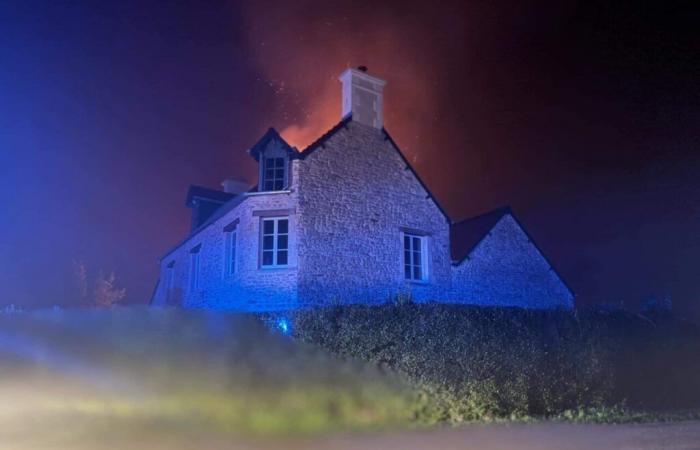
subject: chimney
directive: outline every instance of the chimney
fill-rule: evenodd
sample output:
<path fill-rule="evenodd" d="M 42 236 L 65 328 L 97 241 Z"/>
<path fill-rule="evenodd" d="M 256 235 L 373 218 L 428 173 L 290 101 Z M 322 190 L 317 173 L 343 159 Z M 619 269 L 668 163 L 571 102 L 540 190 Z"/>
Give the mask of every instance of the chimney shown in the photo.
<path fill-rule="evenodd" d="M 383 101 L 382 92 L 386 83 L 385 81 L 367 74 L 367 66 L 360 66 L 356 69 L 349 68 L 342 73 L 339 78 L 342 84 L 342 118 L 352 113 L 352 120 L 379 129 L 383 129 L 383 114 L 382 109 Z"/>
<path fill-rule="evenodd" d="M 246 192 L 250 189 L 250 185 L 243 181 L 238 180 L 233 178 L 229 178 L 220 183 L 223 187 L 224 192 L 237 195 Z"/>

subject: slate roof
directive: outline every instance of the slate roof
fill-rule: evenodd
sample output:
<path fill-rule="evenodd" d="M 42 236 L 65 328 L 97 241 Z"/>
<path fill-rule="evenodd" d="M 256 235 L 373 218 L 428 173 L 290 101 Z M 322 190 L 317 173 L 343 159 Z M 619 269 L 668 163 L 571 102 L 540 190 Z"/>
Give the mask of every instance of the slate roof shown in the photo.
<path fill-rule="evenodd" d="M 170 249 L 160 258 L 160 261 L 164 259 L 191 239 L 201 231 L 223 216 L 249 197 L 245 195 L 233 195 L 230 199 L 224 203 L 205 221 Z"/>
<path fill-rule="evenodd" d="M 210 189 L 205 187 L 195 185 L 191 185 L 188 190 L 186 201 L 186 207 L 192 207 L 194 199 L 198 198 L 204 200 L 223 204 L 233 198 L 236 195 L 217 190 Z"/>
<path fill-rule="evenodd" d="M 290 158 L 294 158 L 299 155 L 299 151 L 295 147 L 291 147 L 279 134 L 273 127 L 270 127 L 264 135 L 247 152 L 257 161 L 259 161 L 260 152 L 265 149 L 269 142 L 273 140 L 279 141 L 284 149 L 290 154 Z"/>
<path fill-rule="evenodd" d="M 472 218 L 467 219 L 451 224 L 450 229 L 450 247 L 452 260 L 461 263 L 473 250 L 489 232 L 501 219 L 505 214 L 512 214 L 510 207 L 503 207 L 488 212 Z"/>

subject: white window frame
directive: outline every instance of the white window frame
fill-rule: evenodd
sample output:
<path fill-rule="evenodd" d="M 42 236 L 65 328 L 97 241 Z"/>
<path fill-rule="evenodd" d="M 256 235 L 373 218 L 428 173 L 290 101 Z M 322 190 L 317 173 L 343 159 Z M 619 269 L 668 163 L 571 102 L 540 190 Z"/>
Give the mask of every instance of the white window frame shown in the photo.
<path fill-rule="evenodd" d="M 401 232 L 401 268 L 402 278 L 406 281 L 414 283 L 428 283 L 429 279 L 429 270 L 428 237 L 427 235 L 407 232 Z M 413 258 L 415 239 L 418 239 L 419 244 L 420 264 L 418 267 L 420 268 L 420 278 L 414 278 L 414 267 L 417 267 L 414 263 Z M 410 238 L 409 245 L 409 255 L 411 260 L 407 265 L 405 242 L 406 238 Z M 410 266 L 410 277 L 406 277 L 406 265 Z"/>
<path fill-rule="evenodd" d="M 199 289 L 200 285 L 200 267 L 201 265 L 200 260 L 201 244 L 192 249 L 190 252 L 189 282 L 189 289 L 191 293 Z"/>
<path fill-rule="evenodd" d="M 261 217 L 260 224 L 260 241 L 259 264 L 260 268 L 265 269 L 285 268 L 289 267 L 290 251 L 290 221 L 288 216 L 280 216 L 276 217 Z M 280 234 L 279 231 L 279 221 L 287 221 L 287 233 L 281 234 L 287 237 L 287 245 L 284 250 L 280 250 L 278 246 Z M 264 240 L 265 236 L 273 236 L 273 245 L 272 249 L 264 249 Z M 287 255 L 287 262 L 284 264 L 278 264 L 278 253 L 281 251 L 286 251 Z M 267 251 L 272 251 L 273 259 L 271 264 L 264 264 L 264 253 Z M 273 235 L 265 234 L 265 233 L 265 222 L 273 222 Z"/>
<path fill-rule="evenodd" d="M 230 230 L 225 232 L 224 257 L 224 277 L 229 277 L 234 276 L 237 270 L 237 227 L 235 227 Z"/>

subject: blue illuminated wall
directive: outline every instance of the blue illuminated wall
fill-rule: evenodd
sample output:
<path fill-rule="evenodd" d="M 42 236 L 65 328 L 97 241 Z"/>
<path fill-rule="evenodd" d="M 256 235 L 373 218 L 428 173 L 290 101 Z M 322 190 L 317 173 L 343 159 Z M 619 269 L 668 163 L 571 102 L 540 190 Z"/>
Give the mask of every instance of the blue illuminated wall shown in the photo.
<path fill-rule="evenodd" d="M 161 259 L 161 277 L 152 304 L 172 304 L 196 308 L 228 309 L 246 311 L 281 311 L 321 305 L 393 301 L 398 294 L 420 303 L 430 301 L 539 308 L 572 307 L 572 295 L 514 219 L 506 214 L 460 264 L 453 263 L 450 248 L 450 223 L 384 131 L 348 120 L 343 123 L 319 145 L 289 162 L 291 184 L 286 191 L 245 193 L 224 205 L 211 221 Z M 263 268 L 260 264 L 261 218 L 272 214 L 289 218 L 289 266 L 280 268 Z M 427 279 L 424 283 L 404 280 L 402 230 L 410 230 L 425 236 L 427 241 Z M 226 229 L 236 226 L 236 272 L 231 276 L 225 272 Z M 190 261 L 192 249 L 198 249 L 200 270 L 197 287 L 190 286 Z"/>
<path fill-rule="evenodd" d="M 452 293 L 449 300 L 461 303 L 501 306 L 519 306 L 529 308 L 563 308 L 568 309 L 573 307 L 573 295 L 519 224 L 510 214 L 505 214 L 471 252 L 465 260 L 453 269 Z"/>

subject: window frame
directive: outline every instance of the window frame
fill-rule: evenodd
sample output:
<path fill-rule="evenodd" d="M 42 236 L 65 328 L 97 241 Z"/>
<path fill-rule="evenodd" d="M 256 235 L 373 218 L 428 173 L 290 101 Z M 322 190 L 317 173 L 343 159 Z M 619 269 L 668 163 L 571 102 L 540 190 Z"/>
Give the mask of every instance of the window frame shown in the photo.
<path fill-rule="evenodd" d="M 201 243 L 193 248 L 190 252 L 189 281 L 188 285 L 190 292 L 197 291 L 200 287 L 200 278 L 201 264 L 200 259 Z"/>
<path fill-rule="evenodd" d="M 260 190 L 264 192 L 272 192 L 281 191 L 287 189 L 288 183 L 288 157 L 276 155 L 268 156 L 262 155 L 260 165 L 261 165 L 260 174 Z M 273 171 L 273 176 L 270 180 L 267 173 L 268 169 Z M 267 167 L 267 161 L 269 160 L 273 161 L 272 167 Z M 277 171 L 282 169 L 282 174 L 281 178 L 277 176 Z M 268 182 L 272 183 L 271 189 L 267 189 Z M 282 161 L 280 166 L 277 165 L 277 161 L 281 161 Z M 279 182 L 279 189 L 275 184 Z"/>
<path fill-rule="evenodd" d="M 225 231 L 224 256 L 224 277 L 226 278 L 234 276 L 238 270 L 237 263 L 237 234 L 237 227 L 232 228 L 232 229 Z"/>
<path fill-rule="evenodd" d="M 425 284 L 429 282 L 429 268 L 428 235 L 415 232 L 401 231 L 401 271 L 403 280 L 412 283 Z M 416 265 L 414 260 L 415 244 L 416 239 L 419 241 L 418 252 L 420 260 L 419 265 Z M 420 271 L 420 277 L 416 279 L 414 270 L 417 266 Z M 406 277 L 406 272 L 407 266 L 410 267 L 410 277 Z M 407 263 L 406 256 L 407 250 L 411 260 Z M 406 239 L 409 238 L 409 249 L 406 248 Z"/>
<path fill-rule="evenodd" d="M 175 261 L 173 260 L 166 265 L 166 292 L 171 292 L 175 287 Z"/>
<path fill-rule="evenodd" d="M 264 269 L 273 269 L 288 268 L 290 265 L 290 224 L 289 216 L 268 216 L 260 218 L 260 225 L 259 262 L 259 268 Z M 273 234 L 265 234 L 265 222 L 273 222 Z M 272 249 L 265 249 L 265 236 L 272 236 Z M 279 222 L 286 221 L 287 225 L 287 229 L 286 233 L 279 233 Z M 279 243 L 280 236 L 286 236 L 287 240 L 286 247 L 280 250 Z M 265 264 L 265 253 L 272 250 L 272 264 Z M 278 262 L 280 252 L 286 252 L 286 263 L 280 265 Z"/>

